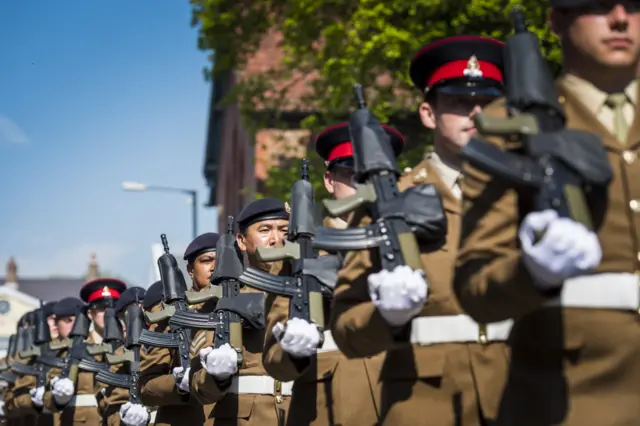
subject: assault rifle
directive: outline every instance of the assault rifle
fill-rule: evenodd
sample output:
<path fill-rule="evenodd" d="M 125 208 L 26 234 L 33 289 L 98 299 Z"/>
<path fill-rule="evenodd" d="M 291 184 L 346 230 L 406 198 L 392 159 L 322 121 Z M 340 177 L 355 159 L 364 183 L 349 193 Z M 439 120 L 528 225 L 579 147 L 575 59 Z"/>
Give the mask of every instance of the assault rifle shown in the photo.
<path fill-rule="evenodd" d="M 353 88 L 358 109 L 351 114 L 349 121 L 349 129 L 352 141 L 356 184 L 356 194 L 350 197 L 338 200 L 325 200 L 324 205 L 329 214 L 334 217 L 341 216 L 352 211 L 361 206 L 366 206 L 373 223 L 365 227 L 340 230 L 323 227 L 317 228 L 313 246 L 330 252 L 378 248 L 381 267 L 391 272 L 399 265 L 407 265 L 416 270 L 422 269 L 416 236 L 420 241 L 435 242 L 442 241 L 446 235 L 447 224 L 441 199 L 434 186 L 430 184 L 418 185 L 400 193 L 397 186 L 397 179 L 400 174 L 389 137 L 384 131 L 376 117 L 367 109 L 362 86 L 357 83 Z"/>
<path fill-rule="evenodd" d="M 156 312 L 146 312 L 144 316 L 149 324 L 155 324 L 188 310 L 187 302 L 185 298 L 186 282 L 174 256 L 170 252 L 166 235 L 162 234 L 161 239 L 165 253 L 158 260 L 158 265 L 163 286 L 163 309 Z M 191 341 L 191 334 L 189 329 L 171 323 L 169 333 L 154 332 L 144 329 L 138 341 L 142 344 L 157 347 L 178 349 L 180 365 L 183 369 L 182 373 L 177 376 L 176 380 L 181 381 L 190 364 L 189 352 Z"/>
<path fill-rule="evenodd" d="M 35 331 L 34 328 L 34 319 L 35 313 L 32 311 L 24 315 L 21 322 L 19 323 L 18 336 L 18 350 L 17 354 L 19 359 L 27 359 L 33 356 L 34 336 Z"/>
<path fill-rule="evenodd" d="M 91 355 L 87 352 L 87 346 L 85 341 L 89 333 L 90 322 L 86 312 L 86 305 L 78 309 L 75 316 L 75 321 L 69 336 L 71 340 L 71 345 L 65 357 L 63 358 L 51 356 L 40 356 L 37 361 L 49 367 L 61 369 L 60 378 L 68 378 L 75 383 L 77 379 L 79 371 L 84 371 L 96 373 L 103 369 L 108 368 L 108 365 L 95 361 Z"/>
<path fill-rule="evenodd" d="M 247 267 L 239 278 L 244 284 L 266 292 L 290 298 L 289 318 L 300 318 L 315 324 L 321 332 L 320 348 L 324 341 L 323 331 L 325 326 L 324 309 L 324 297 L 330 298 L 337 278 L 337 270 L 339 266 L 339 259 L 336 255 L 319 256 L 312 243 L 317 226 L 314 214 L 315 208 L 313 187 L 309 181 L 308 161 L 303 158 L 301 166 L 301 179 L 295 182 L 290 193 L 291 215 L 288 230 L 288 240 L 282 248 L 257 248 L 257 258 L 264 262 L 292 260 L 292 276 L 277 276 L 253 267 Z"/>
<path fill-rule="evenodd" d="M 523 140 L 524 154 L 506 151 L 477 138 L 472 138 L 460 153 L 471 165 L 517 188 L 528 190 L 535 194 L 534 211 L 555 209 L 560 217 L 569 217 L 593 231 L 592 219 L 585 195 L 585 187 L 606 187 L 611 180 L 613 175 L 605 150 L 598 136 L 584 131 L 567 129 L 565 113 L 559 101 L 554 80 L 540 51 L 537 37 L 527 30 L 525 18 L 521 10 L 516 7 L 512 11 L 515 33 L 506 41 L 505 54 L 506 105 L 509 118 L 497 118 L 479 114 L 474 116 L 475 124 L 481 135 Z"/>
<path fill-rule="evenodd" d="M 123 338 L 122 328 L 119 319 L 118 319 L 114 308 L 109 307 L 105 309 L 104 320 L 104 330 L 103 343 L 99 344 L 87 345 L 87 351 L 91 356 L 111 354 L 122 344 Z"/>
<path fill-rule="evenodd" d="M 140 337 L 144 328 L 144 316 L 136 296 L 136 302 L 127 308 L 125 322 L 126 326 L 125 349 L 122 354 L 106 354 L 107 362 L 111 365 L 128 364 L 129 374 L 115 373 L 105 370 L 100 371 L 96 376 L 96 380 L 109 385 L 122 388 L 127 388 L 129 391 L 129 401 L 134 404 L 139 404 L 138 385 L 140 370 L 140 347 L 141 349 Z"/>
<path fill-rule="evenodd" d="M 237 245 L 234 230 L 234 218 L 229 215 L 227 231 L 218 241 L 216 245 L 216 259 L 215 266 L 211 279 L 211 285 L 209 289 L 188 294 L 190 303 L 200 303 L 210 300 L 218 299 L 216 305 L 211 313 L 177 312 L 170 320 L 171 324 L 197 329 L 215 330 L 214 335 L 214 347 L 218 348 L 227 343 L 231 345 L 238 353 L 238 363 L 242 366 L 242 328 L 244 320 L 254 328 L 264 328 L 264 295 L 260 293 L 240 293 L 241 284 L 238 278 L 242 273 L 243 269 L 242 256 Z"/>
<path fill-rule="evenodd" d="M 36 357 L 33 363 L 29 364 L 14 362 L 11 367 L 12 370 L 22 376 L 36 376 L 36 387 L 45 386 L 49 369 L 47 366 L 39 362 L 39 357 L 50 355 L 50 350 L 48 345 L 51 339 L 47 318 L 41 302 L 40 308 L 34 312 L 35 322 L 34 326 L 35 330 L 34 340 L 34 345 L 28 350 L 22 352 L 31 357 Z M 21 357 L 27 357 L 21 355 Z"/>
<path fill-rule="evenodd" d="M 17 377 L 14 373 L 9 370 L 14 363 L 14 359 L 16 355 L 17 343 L 17 334 L 12 334 L 9 339 L 9 343 L 7 355 L 6 359 L 7 359 L 2 371 L 0 373 L 0 379 L 6 382 L 11 384 L 15 383 Z"/>

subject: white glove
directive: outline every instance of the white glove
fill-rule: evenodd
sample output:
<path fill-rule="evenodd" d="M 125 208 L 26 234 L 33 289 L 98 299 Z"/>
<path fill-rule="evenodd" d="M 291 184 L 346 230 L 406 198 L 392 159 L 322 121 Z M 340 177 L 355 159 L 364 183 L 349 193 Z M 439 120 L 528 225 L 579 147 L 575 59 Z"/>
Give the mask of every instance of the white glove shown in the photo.
<path fill-rule="evenodd" d="M 58 377 L 54 377 L 51 382 L 52 386 L 52 394 L 56 403 L 59 405 L 66 405 L 71 400 L 75 393 L 75 387 L 72 381 L 68 378 L 61 379 Z"/>
<path fill-rule="evenodd" d="M 45 390 L 45 386 L 41 386 L 39 387 L 30 389 L 29 393 L 31 397 L 31 399 L 34 405 L 38 407 L 42 407 L 43 405 L 43 398 Z"/>
<path fill-rule="evenodd" d="M 142 426 L 146 425 L 149 419 L 149 414 L 145 406 L 138 404 L 132 404 L 131 402 L 127 402 L 121 406 L 120 411 L 120 417 L 123 423 L 129 426 Z"/>
<path fill-rule="evenodd" d="M 230 344 L 226 343 L 220 347 L 215 349 L 208 347 L 201 349 L 199 353 L 202 366 L 207 372 L 209 374 L 220 380 L 225 380 L 238 372 L 238 354 L 235 349 L 232 348 Z"/>
<path fill-rule="evenodd" d="M 384 319 L 392 326 L 403 326 L 419 313 L 427 299 L 428 287 L 423 270 L 414 270 L 406 265 L 396 266 L 393 272 L 385 270 L 369 275 L 368 280 L 369 294 L 374 304 Z"/>
<path fill-rule="evenodd" d="M 519 237 L 523 252 L 522 258 L 525 265 L 540 289 L 548 289 L 560 286 L 565 279 L 581 275 L 597 267 L 601 261 L 602 255 L 601 247 L 596 234 L 586 229 L 583 225 L 568 218 L 559 218 L 555 210 L 547 210 L 540 212 L 535 212 L 527 214 L 519 229 Z M 545 231 L 544 235 L 541 240 L 534 245 L 535 239 L 535 231 Z"/>
<path fill-rule="evenodd" d="M 287 321 L 286 327 L 281 323 L 277 323 L 272 329 L 272 333 L 284 351 L 296 358 L 309 357 L 316 353 L 320 338 L 320 334 L 318 328 L 315 324 L 307 322 L 306 320 L 298 318 L 293 318 Z"/>
<path fill-rule="evenodd" d="M 182 391 L 186 393 L 190 392 L 189 385 L 189 380 L 190 368 L 187 369 L 183 376 L 181 380 L 179 380 L 178 375 L 184 371 L 183 367 L 173 367 L 172 373 L 176 382 L 176 386 Z"/>

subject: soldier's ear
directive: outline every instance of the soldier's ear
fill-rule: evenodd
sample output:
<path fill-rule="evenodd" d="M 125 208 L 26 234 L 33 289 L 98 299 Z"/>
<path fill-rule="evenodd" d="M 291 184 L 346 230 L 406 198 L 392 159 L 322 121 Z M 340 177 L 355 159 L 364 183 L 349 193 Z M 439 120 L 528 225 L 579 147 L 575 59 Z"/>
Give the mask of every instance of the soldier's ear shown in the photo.
<path fill-rule="evenodd" d="M 326 170 L 323 175 L 324 183 L 326 189 L 329 194 L 333 194 L 334 192 L 334 180 L 332 175 L 330 171 Z"/>
<path fill-rule="evenodd" d="M 194 268 L 192 263 L 188 263 L 187 266 L 187 270 L 188 274 L 192 280 L 193 282 L 194 278 Z"/>
<path fill-rule="evenodd" d="M 427 128 L 432 130 L 436 128 L 436 114 L 434 109 L 431 104 L 427 102 L 423 102 L 419 107 L 418 111 L 422 124 Z"/>
<path fill-rule="evenodd" d="M 245 239 L 246 241 L 246 236 L 241 233 L 237 233 L 236 235 L 236 239 L 238 246 L 242 252 L 246 252 L 246 244 Z"/>

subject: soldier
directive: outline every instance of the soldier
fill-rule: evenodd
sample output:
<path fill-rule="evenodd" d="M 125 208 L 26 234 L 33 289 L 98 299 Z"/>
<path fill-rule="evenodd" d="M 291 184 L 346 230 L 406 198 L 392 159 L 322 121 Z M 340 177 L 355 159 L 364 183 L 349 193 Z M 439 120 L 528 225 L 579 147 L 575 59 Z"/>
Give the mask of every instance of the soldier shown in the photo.
<path fill-rule="evenodd" d="M 189 383 L 191 374 L 188 370 L 178 382 L 182 368 L 179 364 L 177 351 L 166 348 L 155 347 L 142 351 L 140 383 L 141 387 L 140 396 L 143 404 L 150 407 L 158 407 L 154 420 L 156 425 L 204 424 L 206 418 L 204 409 L 196 398 L 191 397 Z M 220 235 L 216 233 L 205 233 L 195 238 L 188 246 L 183 256 L 187 263 L 187 270 L 192 280 L 193 290 L 198 291 L 209 287 L 209 280 L 215 264 L 215 247 Z M 153 324 L 150 330 L 158 332 L 169 332 L 168 322 L 164 321 L 157 324 Z M 191 354 L 197 357 L 197 350 Z"/>
<path fill-rule="evenodd" d="M 640 11 L 637 2 L 574 0 L 551 0 L 550 24 L 562 42 L 564 73 L 556 83 L 569 128 L 592 132 L 600 137 L 613 170 L 613 179 L 608 189 L 589 194 L 596 233 L 569 218 L 559 218 L 555 211 L 530 212 L 534 194 L 517 190 L 469 165 L 465 166 L 465 179 L 462 186 L 465 202 L 461 242 L 455 277 L 455 289 L 462 306 L 476 321 L 488 323 L 512 317 L 516 319 L 510 339 L 512 360 L 498 425 L 630 425 L 639 423 L 640 371 L 640 324 L 638 320 L 638 272 L 640 265 L 638 216 L 640 187 L 640 163 L 636 154 L 640 143 L 640 123 L 636 110 L 638 88 L 635 74 L 640 55 Z M 488 115 L 505 117 L 505 102 L 500 100 L 486 109 Z M 520 150 L 521 144 L 496 138 L 489 141 L 504 149 Z M 547 230 L 538 242 L 534 236 L 539 230 Z"/>
<path fill-rule="evenodd" d="M 237 422 L 247 425 L 280 425 L 284 421 L 292 384 L 283 384 L 268 376 L 262 364 L 261 356 L 264 339 L 264 329 L 243 328 L 244 362 L 239 370 L 237 352 L 227 344 L 213 350 L 214 337 L 212 331 L 199 332 L 193 340 L 201 342 L 200 361 L 194 360 L 192 366 L 191 392 L 204 404 L 215 404 L 208 417 L 213 420 L 213 425 L 239 424 Z M 253 201 L 241 211 L 237 218 L 238 229 L 237 242 L 239 247 L 246 255 L 250 265 L 275 274 L 282 268 L 282 262 L 261 262 L 256 257 L 256 248 L 281 246 L 287 232 L 289 216 L 288 206 L 280 200 L 269 198 Z M 251 292 L 250 288 L 244 287 L 242 291 Z"/>
<path fill-rule="evenodd" d="M 143 312 L 152 312 L 156 306 L 160 306 L 163 296 L 163 288 L 162 281 L 157 281 L 149 287 L 146 292 L 143 303 Z M 157 407 L 153 406 L 149 407 L 150 411 L 149 416 L 149 426 L 154 426 L 157 414 Z M 147 349 L 143 346 L 141 350 L 141 358 L 142 358 Z"/>
<path fill-rule="evenodd" d="M 97 407 L 97 401 L 95 397 L 101 386 L 95 382 L 95 373 L 88 371 L 80 371 L 75 384 L 70 378 L 54 377 L 51 382 L 52 386 L 52 392 L 51 405 L 44 406 L 52 412 L 61 411 L 61 422 L 63 426 L 79 424 L 94 425 L 100 425 L 102 420 Z M 88 282 L 83 286 L 80 292 L 81 299 L 88 304 L 88 316 L 92 321 L 93 328 L 90 332 L 86 341 L 87 344 L 101 344 L 104 331 L 104 313 L 107 307 L 113 307 L 120 295 L 126 288 L 126 284 L 119 280 L 111 278 L 100 278 Z M 71 410 L 64 409 L 68 407 L 75 407 Z"/>
<path fill-rule="evenodd" d="M 129 393 L 128 389 L 106 385 L 96 396 L 99 401 L 99 406 L 102 411 L 103 423 L 109 426 L 119 426 L 121 418 L 123 423 L 131 426 L 142 425 L 146 425 L 148 420 L 148 413 L 146 408 L 141 405 L 133 405 L 129 403 Z M 142 306 L 146 292 L 144 288 L 138 287 L 130 287 L 122 293 L 115 306 L 115 312 L 122 326 L 123 333 L 127 333 L 124 321 L 124 317 L 126 309 L 137 300 L 140 306 Z M 128 374 L 128 366 L 114 365 L 110 368 L 113 373 Z M 116 353 L 120 353 L 123 348 L 117 348 Z"/>
<path fill-rule="evenodd" d="M 458 184 L 460 165 L 456 155 L 474 132 L 473 115 L 502 92 L 502 43 L 485 37 L 460 36 L 441 40 L 428 45 L 415 55 L 411 63 L 410 74 L 415 86 L 423 93 L 424 101 L 418 109 L 423 126 L 433 131 L 434 151 L 397 183 L 400 190 L 419 184 L 433 184 L 441 195 L 448 224 L 446 242 L 420 244 L 421 258 L 426 279 L 415 273 L 402 277 L 398 281 L 385 279 L 380 273 L 378 254 L 367 250 L 349 253 L 341 270 L 335 292 L 331 328 L 338 347 L 349 357 L 364 357 L 387 351 L 386 356 L 371 359 L 368 366 L 379 375 L 379 386 L 375 393 L 379 409 L 380 425 L 484 425 L 486 420 L 495 418 L 507 367 L 507 351 L 503 342 L 509 333 L 509 323 L 485 329 L 463 314 L 451 290 L 453 271 L 460 226 L 460 190 Z M 354 225 L 363 226 L 370 222 L 369 217 L 361 211 L 354 214 Z"/>
<path fill-rule="evenodd" d="M 289 309 L 289 298 L 269 295 L 265 306 L 271 306 L 267 316 L 265 343 L 263 351 L 263 360 L 266 371 L 276 379 L 284 381 L 295 381 L 287 419 L 287 425 L 375 425 L 378 419 L 372 394 L 372 387 L 377 385 L 377 377 L 368 377 L 365 359 L 350 360 L 338 351 L 329 331 L 325 332 L 323 347 L 315 351 L 320 337 L 317 326 L 300 319 L 288 319 Z M 355 194 L 353 151 L 347 122 L 326 129 L 317 136 L 316 151 L 325 161 L 324 183 L 327 190 L 335 199 L 342 199 Z M 388 126 L 383 126 L 391 141 L 396 156 L 402 152 L 404 140 L 401 134 Z M 325 226 L 336 228 L 346 228 L 347 224 L 344 219 L 327 217 L 324 221 Z M 324 328 L 328 328 L 328 324 L 322 324 Z M 317 359 L 313 358 L 317 351 Z"/>

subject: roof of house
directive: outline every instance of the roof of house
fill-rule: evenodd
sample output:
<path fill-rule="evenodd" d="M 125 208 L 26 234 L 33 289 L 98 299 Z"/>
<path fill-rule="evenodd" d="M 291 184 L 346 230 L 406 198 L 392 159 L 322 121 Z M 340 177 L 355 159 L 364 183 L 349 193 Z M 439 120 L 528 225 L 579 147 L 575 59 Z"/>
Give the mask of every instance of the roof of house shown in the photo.
<path fill-rule="evenodd" d="M 43 302 L 56 301 L 66 297 L 78 297 L 81 288 L 85 282 L 85 279 L 81 277 L 70 277 L 66 278 L 62 277 L 44 278 L 27 278 L 19 277 L 17 285 L 17 290 L 22 293 L 43 301 Z M 0 280 L 2 284 L 12 285 L 15 286 L 15 283 L 5 283 L 5 279 L 3 276 Z"/>

